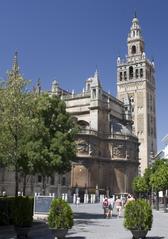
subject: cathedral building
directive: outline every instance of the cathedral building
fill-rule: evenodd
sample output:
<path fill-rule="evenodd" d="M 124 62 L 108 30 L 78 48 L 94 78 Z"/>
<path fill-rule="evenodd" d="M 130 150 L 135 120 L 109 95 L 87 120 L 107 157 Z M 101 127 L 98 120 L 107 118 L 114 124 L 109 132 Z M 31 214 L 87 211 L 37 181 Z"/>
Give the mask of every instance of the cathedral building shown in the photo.
<path fill-rule="evenodd" d="M 126 107 L 124 103 L 103 90 L 98 72 L 97 70 L 94 75 L 86 80 L 85 87 L 81 94 L 69 93 L 60 88 L 57 82 L 53 80 L 51 95 L 55 94 L 61 97 L 65 102 L 67 111 L 73 116 L 80 128 L 80 132 L 76 136 L 77 152 L 77 156 L 72 165 L 72 169 L 69 177 L 69 183 L 73 191 L 77 186 L 82 194 L 86 190 L 93 193 L 95 192 L 95 188 L 97 188 L 104 193 L 108 190 L 113 193 L 130 192 L 132 191 L 131 184 L 134 177 L 138 175 L 139 157 L 138 159 L 139 146 L 138 139 L 132 132 L 132 124 L 131 113 L 127 104 L 128 109 L 125 110 Z"/>
<path fill-rule="evenodd" d="M 156 134 L 156 106 L 155 99 L 156 101 L 155 84 L 155 77 L 154 75 L 155 71 L 154 62 L 149 60 L 146 56 L 145 52 L 144 41 L 141 33 L 141 29 L 137 17 L 135 16 L 132 21 L 132 25 L 129 32 L 127 40 L 128 53 L 127 58 L 123 60 L 118 57 L 117 62 L 117 96 L 121 101 L 126 102 L 130 102 L 131 106 L 131 111 L 133 123 L 133 131 L 137 136 L 139 140 L 140 144 L 139 150 L 140 164 L 140 171 L 142 175 L 145 169 L 151 164 L 151 160 L 152 156 L 156 155 L 157 151 Z"/>
<path fill-rule="evenodd" d="M 124 61 L 119 58 L 117 60 L 117 98 L 105 91 L 102 86 L 98 70 L 90 77 L 85 82 L 84 88 L 81 93 L 69 92 L 60 87 L 59 83 L 54 80 L 49 94 L 58 96 L 65 101 L 67 111 L 71 114 L 74 119 L 79 126 L 80 130 L 75 138 L 77 149 L 76 157 L 73 161 L 71 171 L 59 177 L 56 173 L 52 178 L 47 178 L 46 193 L 54 193 L 59 196 L 62 192 L 71 195 L 77 191 L 81 196 L 85 193 L 118 193 L 133 192 L 131 187 L 133 178 L 138 175 L 140 169 L 143 174 L 145 168 L 149 166 L 151 153 L 156 154 L 156 123 L 155 100 L 155 92 L 154 63 L 149 61 L 145 56 L 144 47 L 144 42 L 142 37 L 138 19 L 134 17 L 128 38 L 128 55 Z M 0 172 L 0 191 L 7 191 L 7 194 L 14 194 L 13 189 L 13 174 L 6 171 Z M 27 194 L 42 193 L 42 180 L 41 175 L 31 176 L 28 185 Z M 20 191 L 22 191 L 22 183 L 20 183 Z"/>

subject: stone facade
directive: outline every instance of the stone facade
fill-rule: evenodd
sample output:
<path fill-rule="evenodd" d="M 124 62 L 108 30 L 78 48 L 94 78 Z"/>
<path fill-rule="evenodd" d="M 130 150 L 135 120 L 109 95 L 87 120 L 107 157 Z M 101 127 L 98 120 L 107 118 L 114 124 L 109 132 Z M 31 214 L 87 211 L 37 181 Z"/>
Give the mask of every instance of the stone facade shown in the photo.
<path fill-rule="evenodd" d="M 117 62 L 117 98 L 124 102 L 129 102 L 131 106 L 133 125 L 133 131 L 137 136 L 139 140 L 140 144 L 139 150 L 140 164 L 140 171 L 142 175 L 145 169 L 150 165 L 151 161 L 151 155 L 155 155 L 157 153 L 156 134 L 156 102 L 155 83 L 155 79 L 154 72 L 155 74 L 154 62 L 147 59 L 145 52 L 144 45 L 144 41 L 142 37 L 141 31 L 137 17 L 135 16 L 133 19 L 131 29 L 127 39 L 128 53 L 127 57 L 123 60 L 118 57 Z"/>
<path fill-rule="evenodd" d="M 104 91 L 100 82 L 98 71 L 96 71 L 93 77 L 87 79 L 83 92 L 79 94 L 69 93 L 60 88 L 57 82 L 53 81 L 51 93 L 49 92 L 51 95 L 55 94 L 61 97 L 65 101 L 67 110 L 72 116 L 80 127 L 80 131 L 76 137 L 77 151 L 77 156 L 72 165 L 69 185 L 74 193 L 77 186 L 80 192 L 87 190 L 94 193 L 97 186 L 101 192 L 105 192 L 106 189 L 110 190 L 112 193 L 131 192 L 131 184 L 132 180 L 138 173 L 139 157 L 138 159 L 139 146 L 138 139 L 132 132 L 132 121 L 129 109 L 125 110 L 125 104 L 112 96 L 112 95 Z"/>

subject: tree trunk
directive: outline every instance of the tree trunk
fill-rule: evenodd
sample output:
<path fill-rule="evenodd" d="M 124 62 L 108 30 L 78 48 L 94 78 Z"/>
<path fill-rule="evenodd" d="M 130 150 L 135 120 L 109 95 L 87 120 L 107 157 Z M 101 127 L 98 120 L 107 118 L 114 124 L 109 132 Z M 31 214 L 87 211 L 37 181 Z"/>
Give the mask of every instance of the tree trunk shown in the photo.
<path fill-rule="evenodd" d="M 156 210 L 159 210 L 159 192 L 157 190 L 156 195 Z"/>
<path fill-rule="evenodd" d="M 19 196 L 18 195 L 19 182 L 18 177 L 18 170 L 16 165 L 15 167 L 15 197 Z"/>
<path fill-rule="evenodd" d="M 26 183 L 27 177 L 27 175 L 25 173 L 23 176 L 23 196 L 27 195 L 26 194 L 26 187 L 27 181 Z"/>
<path fill-rule="evenodd" d="M 164 189 L 163 193 L 164 203 L 164 211 L 166 214 L 167 210 L 167 204 L 166 191 Z"/>

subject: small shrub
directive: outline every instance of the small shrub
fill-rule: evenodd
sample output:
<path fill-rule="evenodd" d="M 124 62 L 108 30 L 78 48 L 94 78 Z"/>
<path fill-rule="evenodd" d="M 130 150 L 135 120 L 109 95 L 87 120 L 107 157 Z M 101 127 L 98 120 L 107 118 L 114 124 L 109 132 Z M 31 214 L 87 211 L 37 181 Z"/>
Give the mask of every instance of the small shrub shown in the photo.
<path fill-rule="evenodd" d="M 124 216 L 124 225 L 127 229 L 132 230 L 150 230 L 152 226 L 152 219 L 153 221 L 152 210 L 150 205 L 146 200 L 142 199 L 138 199 L 140 200 L 130 201 L 126 206 Z"/>
<path fill-rule="evenodd" d="M 20 196 L 15 198 L 14 213 L 14 225 L 17 226 L 23 226 L 28 227 L 32 225 L 33 219 L 33 198 L 25 197 L 20 197 Z"/>
<path fill-rule="evenodd" d="M 54 199 L 52 202 L 51 207 L 49 212 L 48 221 L 49 227 L 52 228 L 62 229 L 64 228 L 68 229 L 72 227 L 73 225 L 73 213 L 71 208 L 68 203 L 63 200 L 59 198 L 60 199 Z"/>

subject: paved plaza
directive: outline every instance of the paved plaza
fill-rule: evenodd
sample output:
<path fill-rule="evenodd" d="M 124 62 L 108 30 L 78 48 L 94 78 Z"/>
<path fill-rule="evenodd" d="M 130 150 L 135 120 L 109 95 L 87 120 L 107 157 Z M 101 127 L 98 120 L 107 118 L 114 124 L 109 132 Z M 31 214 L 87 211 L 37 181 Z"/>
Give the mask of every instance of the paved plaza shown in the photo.
<path fill-rule="evenodd" d="M 81 204 L 77 207 L 76 205 L 72 205 L 72 208 L 75 214 L 75 224 L 71 230 L 70 229 L 66 237 L 66 238 L 73 239 L 131 239 L 132 237 L 130 232 L 124 228 L 123 223 L 123 213 L 120 219 L 116 217 L 116 212 L 115 210 L 112 219 L 103 219 L 103 212 L 102 208 L 100 204 Z M 168 213 L 164 213 L 161 211 L 158 212 L 154 210 L 153 213 L 154 218 L 153 219 L 153 226 L 151 231 L 149 231 L 146 238 L 149 239 L 168 239 Z M 38 222 L 36 222 L 33 227 L 29 235 L 29 239 L 54 239 L 50 233 L 46 224 Z M 16 237 L 14 232 L 13 227 L 3 227 L 0 231 L 0 239 L 15 239 Z"/>

